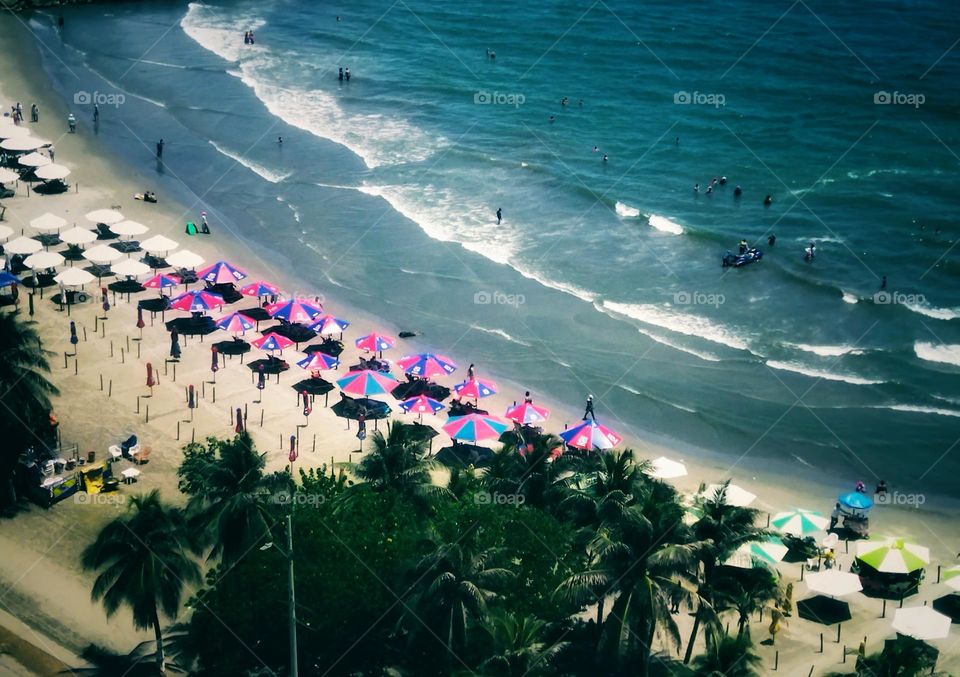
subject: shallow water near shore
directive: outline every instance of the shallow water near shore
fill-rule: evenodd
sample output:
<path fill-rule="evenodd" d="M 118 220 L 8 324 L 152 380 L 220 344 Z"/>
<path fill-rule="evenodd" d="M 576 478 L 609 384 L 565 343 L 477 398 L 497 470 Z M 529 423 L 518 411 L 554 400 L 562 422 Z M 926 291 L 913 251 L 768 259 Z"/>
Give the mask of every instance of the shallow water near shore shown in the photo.
<path fill-rule="evenodd" d="M 797 6 L 775 25 L 783 9 L 743 0 L 709 15 L 668 5 L 536 9 L 468 2 L 442 8 L 413 2 L 407 10 L 370 2 L 321 9 L 309 2 L 133 5 L 70 8 L 62 40 L 45 14 L 31 18 L 46 70 L 91 134 L 89 107 L 77 93 L 124 97 L 121 106 L 101 105 L 99 136 L 124 163 L 155 178 L 150 188 L 190 206 L 211 212 L 215 232 L 240 237 L 268 267 L 303 279 L 303 293 L 362 308 L 402 328 L 422 331 L 424 344 L 467 359 L 574 407 L 593 392 L 601 419 L 624 433 L 665 435 L 737 459 L 767 458 L 852 478 L 892 478 L 907 489 L 956 495 L 951 478 L 960 465 L 950 451 L 960 433 L 960 288 L 956 282 L 955 159 L 947 149 L 960 146 L 951 83 L 959 58 L 949 54 L 925 74 L 953 41 L 932 2 L 875 7 L 866 34 L 861 11 L 824 5 Z M 743 269 L 720 269 L 719 258 L 743 236 L 766 250 L 762 262 Z M 877 92 L 926 92 L 923 106 L 873 104 Z M 818 258 L 807 264 L 800 256 L 808 241 L 817 242 Z M 152 156 L 159 137 L 166 141 L 162 168 Z M 729 182 L 704 194 L 711 177 L 723 175 Z M 354 75 L 340 85 L 335 69 L 345 64 Z M 242 44 L 247 28 L 256 31 L 256 45 Z M 885 274 L 888 295 L 875 296 Z M 511 16 L 509 32 L 496 19 Z"/>

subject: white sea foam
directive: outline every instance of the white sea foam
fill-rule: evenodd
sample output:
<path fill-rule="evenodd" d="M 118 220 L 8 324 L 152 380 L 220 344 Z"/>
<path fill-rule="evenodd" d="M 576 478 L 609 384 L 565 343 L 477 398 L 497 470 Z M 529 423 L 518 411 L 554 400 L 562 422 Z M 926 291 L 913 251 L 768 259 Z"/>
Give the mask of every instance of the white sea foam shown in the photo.
<path fill-rule="evenodd" d="M 228 150 L 215 142 L 211 140 L 209 142 L 217 151 L 233 160 L 257 174 L 261 177 L 272 183 L 279 183 L 290 176 L 292 172 L 286 173 L 271 169 L 251 159 Z"/>
<path fill-rule="evenodd" d="M 649 225 L 654 228 L 663 232 L 678 235 L 683 234 L 684 230 L 682 226 L 665 217 L 654 214 L 650 214 L 648 220 Z"/>
<path fill-rule="evenodd" d="M 842 300 L 846 303 L 850 304 L 854 304 L 858 303 L 859 299 L 855 294 L 845 291 L 841 290 L 842 292 Z"/>
<path fill-rule="evenodd" d="M 919 341 L 914 344 L 914 351 L 918 358 L 928 361 L 953 365 L 960 366 L 960 345 L 954 344 L 936 344 L 929 342 L 923 342 Z"/>
<path fill-rule="evenodd" d="M 656 342 L 674 349 L 694 356 L 706 361 L 713 362 L 720 362 L 721 358 L 711 353 L 703 351 L 699 351 L 645 329 L 640 328 L 639 332 Z"/>
<path fill-rule="evenodd" d="M 498 328 L 489 328 L 476 325 L 472 325 L 472 329 L 485 333 L 497 336 L 506 340 L 512 343 L 526 347 L 531 347 L 532 344 L 526 341 L 517 338 Z"/>
<path fill-rule="evenodd" d="M 618 201 L 615 204 L 615 211 L 618 216 L 629 218 L 638 217 L 640 214 L 640 210 Z"/>
<path fill-rule="evenodd" d="M 864 351 L 853 346 L 839 345 L 841 346 L 831 345 L 822 345 L 800 344 L 787 343 L 786 346 L 799 350 L 815 354 L 824 357 L 837 357 L 849 354 L 854 355 L 862 355 Z"/>
<path fill-rule="evenodd" d="M 953 417 L 960 417 L 960 410 L 953 410 L 934 407 L 916 405 L 898 404 L 892 405 L 883 405 L 872 408 L 884 409 L 896 411 L 913 413 L 930 414 Z"/>
<path fill-rule="evenodd" d="M 768 360 L 766 363 L 769 368 L 801 374 L 812 378 L 842 382 L 854 385 L 875 385 L 883 383 L 884 381 L 864 378 L 855 375 L 841 374 L 811 368 L 804 364 L 793 362 L 785 362 L 772 360 Z"/>
<path fill-rule="evenodd" d="M 904 305 L 911 311 L 934 319 L 943 320 L 951 320 L 960 318 L 960 310 L 953 308 L 939 308 L 926 305 L 908 303 Z"/>
<path fill-rule="evenodd" d="M 649 304 L 628 304 L 608 301 L 604 300 L 598 308 L 605 312 L 626 316 L 645 324 L 655 326 L 676 333 L 695 337 L 734 349 L 750 351 L 748 341 L 729 328 L 715 323 L 704 317 L 673 310 L 672 307 Z"/>
<path fill-rule="evenodd" d="M 425 233 L 435 240 L 458 243 L 466 249 L 480 254 L 498 263 L 509 264 L 516 250 L 518 237 L 523 228 L 503 229 L 490 229 L 491 219 L 489 207 L 478 203 L 470 204 L 455 196 L 451 191 L 428 184 L 419 186 L 381 185 L 364 184 L 357 189 L 366 194 L 383 198 L 397 211 L 418 224 Z"/>
<path fill-rule="evenodd" d="M 265 24 L 253 14 L 238 18 L 233 7 L 228 15 L 223 8 L 192 2 L 180 23 L 184 32 L 201 46 L 233 64 L 227 72 L 240 78 L 264 104 L 271 113 L 291 125 L 315 135 L 343 145 L 362 158 L 367 167 L 422 161 L 431 156 L 435 149 L 447 146 L 447 139 L 431 137 L 399 115 L 357 114 L 347 113 L 339 104 L 336 97 L 319 89 L 281 86 L 284 79 L 290 77 L 290 55 L 275 53 L 266 45 L 244 45 L 238 33 L 237 25 L 256 30 Z"/>

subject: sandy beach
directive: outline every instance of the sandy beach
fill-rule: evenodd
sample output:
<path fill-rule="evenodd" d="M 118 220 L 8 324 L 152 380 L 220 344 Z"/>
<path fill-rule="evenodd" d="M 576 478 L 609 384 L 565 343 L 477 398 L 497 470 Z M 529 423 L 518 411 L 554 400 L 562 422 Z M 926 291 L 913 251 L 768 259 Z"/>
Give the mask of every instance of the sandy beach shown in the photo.
<path fill-rule="evenodd" d="M 269 382 L 262 394 L 256 389 L 250 370 L 235 357 L 214 375 L 210 371 L 210 346 L 227 335 L 181 339 L 183 354 L 178 363 L 168 362 L 169 340 L 160 317 L 146 315 L 142 336 L 135 325 L 137 300 L 157 293 L 149 290 L 128 300 L 113 296 L 105 322 L 94 285 L 87 286 L 95 300 L 72 307 L 69 317 L 50 301 L 54 287 L 35 297 L 35 316 L 46 349 L 52 351 L 52 380 L 62 391 L 55 403 L 63 444 L 102 459 L 110 446 L 134 433 L 152 453 L 135 485 L 122 485 L 119 493 L 97 501 L 65 500 L 46 511 L 36 506 L 1 524 L 0 528 L 0 673 L 52 675 L 92 642 L 123 652 L 152 635 L 133 631 L 130 614 L 123 609 L 110 620 L 90 598 L 91 576 L 79 567 L 79 553 L 106 522 L 121 512 L 129 495 L 157 488 L 168 502 L 182 502 L 176 475 L 182 445 L 194 439 L 232 434 L 232 412 L 239 407 L 247 412 L 248 427 L 260 450 L 267 453 L 268 471 L 286 468 L 289 436 L 299 437 L 298 469 L 348 464 L 359 459 L 356 426 L 336 417 L 319 397 L 306 423 L 293 383 L 307 376 L 296 367 Z M 340 364 L 354 364 L 360 355 L 352 340 L 375 329 L 394 336 L 411 327 L 391 326 L 357 308 L 340 306 L 331 290 L 306 288 L 294 271 L 278 267 L 220 224 L 212 222 L 212 236 L 185 236 L 184 222 L 198 220 L 201 196 L 192 204 L 175 203 L 161 193 L 159 204 L 144 204 L 132 196 L 151 186 L 151 177 L 128 171 L 84 126 L 78 134 L 66 134 L 67 108 L 44 83 L 34 44 L 24 24 L 10 14 L 0 17 L 0 42 L 9 47 L 0 54 L 0 103 L 6 111 L 13 102 L 38 103 L 42 115 L 33 132 L 55 142 L 57 161 L 72 169 L 69 192 L 55 196 L 28 195 L 25 183 L 6 201 L 5 224 L 31 237 L 30 220 L 49 211 L 86 228 L 85 212 L 116 206 L 126 217 L 150 226 L 150 235 L 163 234 L 212 262 L 224 258 L 245 271 L 251 280 L 269 280 L 288 292 L 325 298 L 325 309 L 351 321 Z M 755 506 L 770 514 L 800 506 L 828 514 L 837 494 L 852 490 L 857 477 L 820 477 L 816 469 L 755 461 L 746 449 L 739 460 L 630 433 L 609 416 L 603 421 L 626 436 L 623 446 L 635 449 L 643 459 L 664 456 L 685 462 L 690 474 L 675 483 L 691 493 L 701 484 L 730 479 L 759 496 Z M 853 620 L 844 624 L 839 644 L 834 630 L 792 617 L 774 646 L 759 646 L 766 673 L 778 662 L 777 674 L 822 674 L 842 667 L 844 645 L 854 649 L 865 636 L 869 652 L 878 650 L 889 636 L 892 605 L 881 619 L 881 601 L 858 596 L 852 603 Z M 878 506 L 870 516 L 873 533 L 908 537 L 931 548 L 931 561 L 922 591 L 904 604 L 920 606 L 950 591 L 936 582 L 937 565 L 952 566 L 960 549 L 957 505 L 940 497 L 921 506 Z M 480 375 L 497 381 L 500 393 L 481 402 L 484 408 L 499 415 L 526 390 L 492 365 L 477 364 Z M 458 353 L 457 346 L 430 346 L 428 327 L 424 336 L 399 342 L 385 357 L 392 359 L 429 348 L 452 356 L 464 371 L 472 356 Z M 546 429 L 554 433 L 579 420 L 580 412 L 551 399 L 548 393 L 533 393 L 536 402 L 553 410 Z M 933 643 L 941 650 L 940 670 L 960 673 L 960 646 L 955 638 Z M 785 579 L 797 581 L 795 599 L 806 596 L 798 563 L 778 566 Z M 194 412 L 187 409 L 185 389 L 192 384 L 200 396 Z M 151 391 L 145 384 L 147 363 L 152 365 L 160 381 Z M 69 341 L 69 320 L 76 322 L 80 339 L 75 352 Z M 754 638 L 765 638 L 768 621 L 753 620 Z M 839 564 L 846 570 L 854 558 L 840 543 Z M 141 139 L 144 155 L 152 155 L 155 139 Z M 445 418 L 427 416 L 423 421 L 439 429 Z M 291 363 L 302 355 L 291 349 L 281 356 Z M 442 433 L 434 442 L 435 449 L 450 443 Z M 26 313 L 26 293 L 21 291 L 21 307 Z M 328 398 L 331 405 L 339 399 L 335 390 Z M 824 653 L 819 653 L 821 632 L 824 636 Z M 690 619 L 681 618 L 682 627 L 689 629 Z M 605 393 L 592 393 L 601 404 Z"/>

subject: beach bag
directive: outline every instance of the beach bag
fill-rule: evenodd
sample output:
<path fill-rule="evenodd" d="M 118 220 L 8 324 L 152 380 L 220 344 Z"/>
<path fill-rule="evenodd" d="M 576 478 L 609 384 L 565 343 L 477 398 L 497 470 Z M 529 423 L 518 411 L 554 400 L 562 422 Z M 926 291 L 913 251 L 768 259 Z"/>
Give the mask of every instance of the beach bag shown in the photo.
<path fill-rule="evenodd" d="M 194 235 L 198 232 L 196 224 L 192 222 L 186 222 L 186 234 L 190 235 Z"/>

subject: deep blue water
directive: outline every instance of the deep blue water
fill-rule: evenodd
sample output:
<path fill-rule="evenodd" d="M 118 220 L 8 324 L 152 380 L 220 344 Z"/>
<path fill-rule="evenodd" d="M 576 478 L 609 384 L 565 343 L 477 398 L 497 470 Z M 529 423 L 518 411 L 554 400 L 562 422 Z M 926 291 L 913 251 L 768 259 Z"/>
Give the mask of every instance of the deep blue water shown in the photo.
<path fill-rule="evenodd" d="M 897 477 L 901 484 L 949 493 L 960 462 L 949 452 L 960 435 L 960 286 L 957 280 L 958 65 L 956 22 L 940 3 L 895 1 L 855 4 L 812 2 L 643 3 L 363 2 L 324 4 L 290 0 L 278 2 L 171 3 L 70 8 L 62 42 L 42 15 L 31 23 L 50 48 L 43 60 L 67 101 L 78 90 L 125 94 L 125 105 L 103 114 L 100 135 L 133 169 L 240 234 L 271 266 L 296 270 L 306 284 L 404 327 L 425 329 L 428 344 L 573 404 L 592 391 L 605 421 L 624 432 L 652 431 L 729 455 L 788 459 L 866 478 Z M 721 269 L 720 256 L 743 238 L 765 250 L 762 262 L 742 269 Z M 151 146 L 164 136 L 167 170 L 157 175 Z M 804 262 L 803 248 L 815 242 L 816 260 Z M 337 67 L 349 67 L 352 80 L 338 82 Z M 247 29 L 255 30 L 256 45 L 242 44 Z M 728 179 L 706 194 L 713 176 Z"/>

